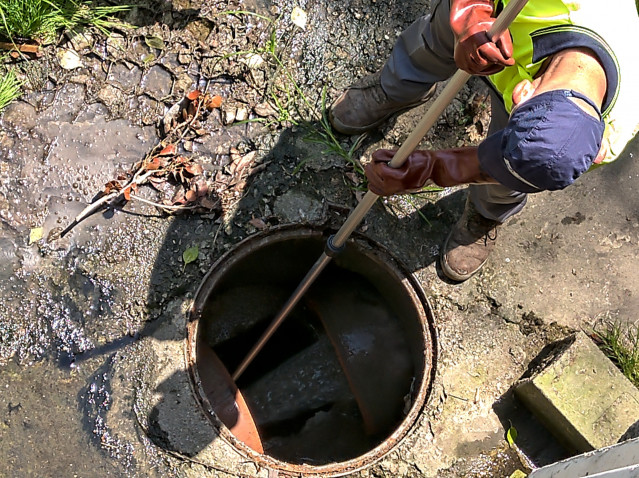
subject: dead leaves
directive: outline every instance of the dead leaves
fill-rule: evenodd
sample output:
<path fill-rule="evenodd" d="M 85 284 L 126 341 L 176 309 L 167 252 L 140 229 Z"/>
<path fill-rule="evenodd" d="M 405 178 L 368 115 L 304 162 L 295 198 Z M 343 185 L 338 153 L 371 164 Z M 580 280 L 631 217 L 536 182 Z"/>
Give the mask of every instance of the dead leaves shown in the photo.
<path fill-rule="evenodd" d="M 215 208 L 215 202 L 208 200 L 210 189 L 204 174 L 204 169 L 202 165 L 196 162 L 194 158 L 182 155 L 175 144 L 161 145 L 157 154 L 148 156 L 146 160 L 136 165 L 137 174 L 129 172 L 126 177 L 133 178 L 138 175 L 139 180 L 132 180 L 128 186 L 123 186 L 117 181 L 110 181 L 105 188 L 105 193 L 120 191 L 126 201 L 131 200 L 131 195 L 135 195 L 142 184 L 149 184 L 158 192 L 161 197 L 158 207 L 169 206 L 166 212 L 173 213 L 181 209 L 177 206 L 199 208 L 207 210 Z"/>
<path fill-rule="evenodd" d="M 260 218 L 253 217 L 252 219 L 248 221 L 248 223 L 260 231 L 268 229 L 268 226 L 264 220 Z"/>
<path fill-rule="evenodd" d="M 137 164 L 125 176 L 117 179 L 130 181 L 130 185 L 123 185 L 117 181 L 110 181 L 105 187 L 105 194 L 118 191 L 126 202 L 134 197 L 140 185 L 148 184 L 157 191 L 161 198 L 157 205 L 170 214 L 186 209 L 195 209 L 203 212 L 222 208 L 224 204 L 235 200 L 246 187 L 246 183 L 250 176 L 266 166 L 255 164 L 256 151 L 243 154 L 233 147 L 230 152 L 230 162 L 224 170 L 217 171 L 211 184 L 206 180 L 204 167 L 190 154 L 193 150 L 192 143 L 203 134 L 202 121 L 211 110 L 221 107 L 222 101 L 220 95 L 210 95 L 194 89 L 184 96 L 182 100 L 171 107 L 164 116 L 161 123 L 161 129 L 165 135 L 164 140 L 152 150 L 143 161 Z"/>
<path fill-rule="evenodd" d="M 169 214 L 186 209 L 193 209 L 207 212 L 216 208 L 220 202 L 209 197 L 212 191 L 205 177 L 204 167 L 192 156 L 187 156 L 192 147 L 186 148 L 185 144 L 204 134 L 202 122 L 210 111 L 221 105 L 221 97 L 209 95 L 198 90 L 193 90 L 184 96 L 182 100 L 171 107 L 164 116 L 161 123 L 164 139 L 152 149 L 145 159 L 137 163 L 123 175 L 105 185 L 103 195 L 117 195 L 121 200 L 128 201 L 136 197 L 140 186 L 147 184 L 157 191 L 160 197 L 156 205 Z"/>
<path fill-rule="evenodd" d="M 224 170 L 218 170 L 213 177 L 207 175 L 205 167 L 197 161 L 197 157 L 193 156 L 193 143 L 206 132 L 202 124 L 208 114 L 222 104 L 222 98 L 218 95 L 210 95 L 194 89 L 187 94 L 177 103 L 170 107 L 161 120 L 159 126 L 163 138 L 144 158 L 123 174 L 105 184 L 101 196 L 86 207 L 60 235 L 62 237 L 81 221 L 103 207 L 136 199 L 156 206 L 166 213 L 171 214 L 186 210 L 198 212 L 225 212 L 230 204 L 237 200 L 251 175 L 265 168 L 267 164 L 256 164 L 256 151 L 242 154 L 234 148 L 230 152 L 230 162 Z M 142 185 L 148 185 L 157 192 L 160 200 L 154 201 L 138 196 Z M 253 226 L 259 229 L 266 226 L 258 222 Z"/>
<path fill-rule="evenodd" d="M 188 131 L 196 134 L 193 136 L 200 136 L 204 134 L 200 122 L 203 116 L 218 108 L 222 105 L 222 97 L 218 95 L 213 96 L 207 93 L 203 93 L 199 90 L 193 90 L 186 95 L 182 100 L 171 107 L 164 116 L 161 122 L 161 132 L 167 137 L 176 133 L 184 139 Z"/>
<path fill-rule="evenodd" d="M 210 111 L 214 109 L 219 108 L 222 104 L 222 97 L 218 95 L 215 96 L 206 98 L 205 98 L 204 102 L 204 106 Z"/>
<path fill-rule="evenodd" d="M 262 170 L 266 167 L 267 163 L 256 164 L 257 151 L 252 151 L 243 155 L 235 148 L 231 148 L 230 153 L 230 162 L 223 171 L 218 171 L 215 180 L 218 190 L 223 189 L 227 190 L 233 196 L 237 196 L 245 189 L 248 179 L 254 174 Z"/>
<path fill-rule="evenodd" d="M 250 152 L 243 157 L 236 148 L 232 148 L 230 152 L 231 162 L 229 166 L 229 174 L 234 180 L 233 185 L 240 181 L 244 180 L 249 173 L 256 155 L 255 151 Z"/>

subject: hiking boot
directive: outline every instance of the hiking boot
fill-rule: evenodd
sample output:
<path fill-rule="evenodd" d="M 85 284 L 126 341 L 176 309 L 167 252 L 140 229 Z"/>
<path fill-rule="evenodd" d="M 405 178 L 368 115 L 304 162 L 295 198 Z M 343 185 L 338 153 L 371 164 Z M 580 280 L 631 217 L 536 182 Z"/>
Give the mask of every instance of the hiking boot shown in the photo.
<path fill-rule="evenodd" d="M 468 198 L 461 219 L 454 226 L 442 247 L 440 258 L 441 269 L 447 277 L 456 281 L 464 281 L 480 270 L 487 260 L 490 253 L 494 248 L 497 235 L 497 229 L 502 223 L 482 217 Z"/>
<path fill-rule="evenodd" d="M 348 88 L 332 105 L 329 112 L 329 119 L 335 130 L 344 134 L 360 134 L 377 127 L 392 115 L 423 103 L 432 97 L 436 89 L 436 84 L 420 99 L 409 102 L 399 102 L 389 99 L 381 85 L 381 70 L 374 74 L 366 76 Z"/>

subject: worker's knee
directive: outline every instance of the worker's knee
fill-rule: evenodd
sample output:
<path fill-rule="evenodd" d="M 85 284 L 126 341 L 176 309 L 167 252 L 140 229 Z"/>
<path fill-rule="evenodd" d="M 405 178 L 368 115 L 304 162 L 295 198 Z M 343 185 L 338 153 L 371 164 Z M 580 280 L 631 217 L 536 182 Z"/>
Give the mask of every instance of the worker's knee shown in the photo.
<path fill-rule="evenodd" d="M 521 192 L 535 192 L 562 189 L 571 184 L 592 165 L 600 149 L 604 127 L 603 121 L 588 114 L 568 98 L 579 94 L 568 90 L 555 90 L 539 94 L 523 103 L 513 111 L 506 127 L 488 138 L 479 146 L 479 157 L 482 169 L 504 185 Z"/>

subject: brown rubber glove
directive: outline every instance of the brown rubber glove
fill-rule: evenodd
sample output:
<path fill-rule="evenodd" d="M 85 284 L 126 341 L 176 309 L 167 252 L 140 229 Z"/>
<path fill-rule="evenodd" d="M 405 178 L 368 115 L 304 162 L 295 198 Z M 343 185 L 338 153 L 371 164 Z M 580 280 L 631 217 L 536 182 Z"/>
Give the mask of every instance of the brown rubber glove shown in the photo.
<path fill-rule="evenodd" d="M 401 193 L 413 192 L 423 187 L 429 179 L 438 186 L 445 187 L 463 184 L 478 183 L 497 183 L 497 181 L 481 171 L 476 147 L 466 147 L 447 150 L 430 151 L 418 150 L 411 153 L 400 167 L 392 168 L 388 165 L 396 151 L 386 150 L 378 150 L 373 153 L 372 160 L 365 167 L 365 173 L 368 179 L 370 191 L 378 195 L 385 196 Z"/>
<path fill-rule="evenodd" d="M 456 38 L 454 57 L 456 64 L 459 68 L 471 74 L 478 75 L 489 75 L 499 72 L 506 66 L 514 66 L 512 39 L 507 29 L 494 43 L 487 33 L 496 19 L 492 17 L 493 11 L 493 0 L 451 0 L 450 23 Z"/>

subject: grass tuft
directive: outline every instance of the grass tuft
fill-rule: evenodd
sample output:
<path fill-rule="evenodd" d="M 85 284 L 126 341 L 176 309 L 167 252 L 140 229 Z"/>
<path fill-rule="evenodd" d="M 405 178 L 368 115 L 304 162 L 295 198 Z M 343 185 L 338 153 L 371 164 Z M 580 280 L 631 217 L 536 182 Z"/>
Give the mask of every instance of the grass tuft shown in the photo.
<path fill-rule="evenodd" d="M 0 4 L 0 38 L 11 41 L 18 39 L 33 39 L 45 44 L 54 42 L 59 30 L 75 30 L 79 28 L 90 26 L 95 27 L 105 34 L 112 28 L 121 24 L 113 16 L 118 13 L 130 9 L 128 5 L 114 6 L 94 6 L 92 2 L 77 0 L 3 0 Z"/>
<path fill-rule="evenodd" d="M 0 112 L 12 101 L 18 98 L 21 94 L 20 83 L 12 69 L 0 77 Z"/>
<path fill-rule="evenodd" d="M 635 386 L 639 387 L 639 328 L 637 325 L 627 324 L 622 324 L 618 321 L 606 320 L 594 328 L 590 335 L 598 346 L 604 353 L 622 372 Z"/>

